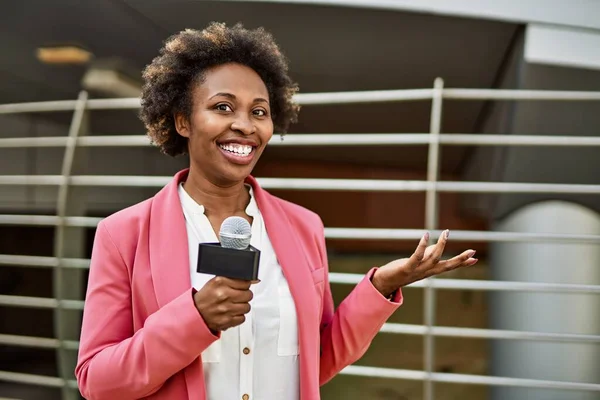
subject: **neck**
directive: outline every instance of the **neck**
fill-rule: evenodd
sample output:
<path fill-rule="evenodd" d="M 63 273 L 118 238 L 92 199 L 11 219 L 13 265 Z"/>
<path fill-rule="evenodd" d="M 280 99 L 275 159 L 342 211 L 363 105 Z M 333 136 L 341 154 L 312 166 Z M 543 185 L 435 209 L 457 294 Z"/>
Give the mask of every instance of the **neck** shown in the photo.
<path fill-rule="evenodd" d="M 216 217 L 234 215 L 244 213 L 249 201 L 249 193 L 246 189 L 243 181 L 226 184 L 215 183 L 203 174 L 192 167 L 191 167 L 186 181 L 183 186 L 186 191 L 196 202 L 204 207 L 206 215 Z"/>

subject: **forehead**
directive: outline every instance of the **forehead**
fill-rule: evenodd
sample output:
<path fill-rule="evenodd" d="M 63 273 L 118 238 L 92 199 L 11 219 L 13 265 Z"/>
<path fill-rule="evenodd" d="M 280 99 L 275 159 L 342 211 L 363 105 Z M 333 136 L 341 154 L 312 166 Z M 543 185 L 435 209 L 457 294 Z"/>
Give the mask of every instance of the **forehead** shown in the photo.
<path fill-rule="evenodd" d="M 268 99 L 268 91 L 265 84 L 259 75 L 252 69 L 244 65 L 233 63 L 229 63 L 209 68 L 205 71 L 203 80 L 196 88 L 196 94 L 206 98 L 213 96 L 218 93 L 229 93 L 241 98 L 248 97 L 253 99 L 257 97 Z"/>

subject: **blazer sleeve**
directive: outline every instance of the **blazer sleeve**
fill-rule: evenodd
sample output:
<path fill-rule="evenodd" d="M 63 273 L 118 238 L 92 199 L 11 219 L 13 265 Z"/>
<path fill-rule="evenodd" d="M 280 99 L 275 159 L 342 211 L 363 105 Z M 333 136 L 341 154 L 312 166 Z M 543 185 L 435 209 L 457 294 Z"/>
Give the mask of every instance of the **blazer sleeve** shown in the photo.
<path fill-rule="evenodd" d="M 322 264 L 325 270 L 323 310 L 321 322 L 321 350 L 319 379 L 320 385 L 324 385 L 344 368 L 361 358 L 367 350 L 375 336 L 386 321 L 403 302 L 402 293 L 400 289 L 396 292 L 391 300 L 386 299 L 371 283 L 371 279 L 377 268 L 372 268 L 360 282 L 335 310 L 328 276 L 328 264 L 323 228 L 318 241 Z"/>
<path fill-rule="evenodd" d="M 142 328 L 134 332 L 133 321 L 131 284 L 127 267 L 117 247 L 104 224 L 100 222 L 94 241 L 83 320 L 78 360 L 75 372 L 81 393 L 87 400 L 110 399 L 115 400 L 141 398 L 158 391 L 167 379 L 187 366 L 200 355 L 202 351 L 219 338 L 212 334 L 194 305 L 191 288 L 147 318 Z"/>

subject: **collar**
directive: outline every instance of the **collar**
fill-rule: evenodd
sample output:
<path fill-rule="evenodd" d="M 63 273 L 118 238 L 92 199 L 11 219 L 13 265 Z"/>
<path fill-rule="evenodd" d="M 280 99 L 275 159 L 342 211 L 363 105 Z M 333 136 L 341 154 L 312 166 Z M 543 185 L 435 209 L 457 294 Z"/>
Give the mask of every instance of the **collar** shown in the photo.
<path fill-rule="evenodd" d="M 200 215 L 205 213 L 205 209 L 204 206 L 196 202 L 185 190 L 183 186 L 184 180 L 178 184 L 178 193 L 181 200 L 183 206 L 187 212 L 193 215 Z M 250 217 L 254 217 L 258 216 L 259 212 L 258 206 L 256 202 L 253 189 L 251 185 L 245 182 L 245 187 L 249 189 L 250 199 L 245 211 Z"/>

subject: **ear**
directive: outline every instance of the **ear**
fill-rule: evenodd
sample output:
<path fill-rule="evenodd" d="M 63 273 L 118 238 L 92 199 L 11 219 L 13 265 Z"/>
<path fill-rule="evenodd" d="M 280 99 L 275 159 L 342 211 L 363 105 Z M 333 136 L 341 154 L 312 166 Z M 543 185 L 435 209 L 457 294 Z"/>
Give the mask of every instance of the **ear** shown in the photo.
<path fill-rule="evenodd" d="M 174 116 L 175 127 L 177 132 L 182 136 L 188 138 L 190 137 L 191 133 L 191 128 L 190 123 L 187 117 L 181 113 L 175 113 Z"/>

